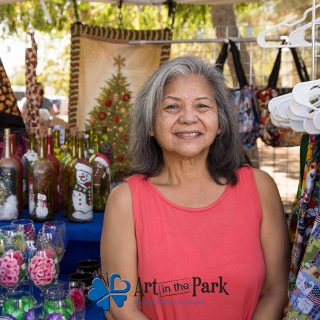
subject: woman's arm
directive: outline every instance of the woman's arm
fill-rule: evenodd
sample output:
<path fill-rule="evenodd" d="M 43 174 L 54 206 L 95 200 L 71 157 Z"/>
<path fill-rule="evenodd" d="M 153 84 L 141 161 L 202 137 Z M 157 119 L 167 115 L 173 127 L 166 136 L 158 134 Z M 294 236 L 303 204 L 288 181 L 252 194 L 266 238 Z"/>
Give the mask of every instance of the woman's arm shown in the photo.
<path fill-rule="evenodd" d="M 265 262 L 266 272 L 266 276 L 258 304 L 254 315 L 253 320 L 275 320 L 282 319 L 284 309 L 288 300 L 288 291 L 289 257 L 290 257 L 288 232 L 280 196 L 276 185 L 272 178 L 266 173 L 255 168 L 255 177 L 260 196 L 262 208 L 262 220 L 260 238 Z"/>
<path fill-rule="evenodd" d="M 131 286 L 130 290 L 127 294 L 127 298 L 122 308 L 117 307 L 111 297 L 111 318 L 109 311 L 106 315 L 108 320 L 119 319 L 124 320 L 128 319 L 133 320 L 146 320 L 147 318 L 139 309 L 140 296 L 134 296 L 137 282 L 137 252 L 134 223 L 131 200 L 131 194 L 127 183 L 123 183 L 112 190 L 107 202 L 104 218 L 100 249 L 101 259 L 102 274 L 105 279 L 110 278 L 112 273 L 118 273 L 123 280 L 128 280 Z M 126 287 L 117 280 L 114 288 L 119 289 Z"/>

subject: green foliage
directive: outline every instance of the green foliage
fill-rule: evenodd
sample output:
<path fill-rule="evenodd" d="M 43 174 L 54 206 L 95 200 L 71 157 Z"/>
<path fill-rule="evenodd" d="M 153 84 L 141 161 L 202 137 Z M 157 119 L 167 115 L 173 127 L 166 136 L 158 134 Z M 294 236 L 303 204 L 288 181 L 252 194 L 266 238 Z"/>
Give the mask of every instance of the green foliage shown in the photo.
<path fill-rule="evenodd" d="M 75 22 L 75 17 L 73 4 L 71 0 L 62 0 L 46 1 L 48 11 L 52 20 L 52 24 L 48 23 L 42 7 L 38 0 L 31 0 L 29 1 L 6 5 L 0 5 L 0 21 L 2 21 L 2 36 L 32 29 L 40 31 L 49 32 L 53 30 L 57 30 L 65 32 L 69 32 L 71 23 Z M 121 10 L 123 25 L 124 28 L 145 29 L 152 29 L 170 27 L 171 23 L 171 17 L 168 17 L 168 11 L 166 6 L 124 5 Z M 116 5 L 110 4 L 81 2 L 78 6 L 79 15 L 81 22 L 92 25 L 112 27 L 120 27 L 120 11 Z M 205 5 L 188 5 L 178 4 L 176 8 L 176 21 L 175 26 L 179 28 L 189 28 L 207 24 L 211 25 L 211 6 Z"/>

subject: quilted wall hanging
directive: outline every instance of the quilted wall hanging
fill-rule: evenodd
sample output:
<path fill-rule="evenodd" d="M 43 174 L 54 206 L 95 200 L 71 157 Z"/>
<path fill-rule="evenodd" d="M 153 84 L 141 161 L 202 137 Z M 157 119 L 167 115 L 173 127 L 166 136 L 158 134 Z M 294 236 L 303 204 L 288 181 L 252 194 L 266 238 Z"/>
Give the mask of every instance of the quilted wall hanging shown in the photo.
<path fill-rule="evenodd" d="M 135 30 L 115 29 L 93 26 L 88 26 L 78 22 L 71 26 L 71 68 L 69 98 L 69 125 L 84 130 L 92 127 L 107 134 L 113 150 L 113 169 L 115 173 L 120 172 L 125 173 L 130 166 L 129 159 L 127 159 L 128 139 L 128 127 L 129 113 L 136 93 L 148 77 L 158 68 L 160 64 L 169 59 L 170 55 L 170 44 L 145 44 L 133 45 L 128 42 L 132 40 L 171 40 L 170 29 L 156 30 Z"/>

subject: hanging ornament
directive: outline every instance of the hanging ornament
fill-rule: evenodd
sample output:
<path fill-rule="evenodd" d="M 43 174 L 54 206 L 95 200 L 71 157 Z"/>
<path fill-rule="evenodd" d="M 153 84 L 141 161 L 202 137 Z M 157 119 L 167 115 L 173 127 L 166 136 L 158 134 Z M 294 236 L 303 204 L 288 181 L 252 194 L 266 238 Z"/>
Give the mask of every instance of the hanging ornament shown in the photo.
<path fill-rule="evenodd" d="M 127 93 L 126 92 L 123 96 L 123 101 L 127 102 L 128 101 L 130 100 L 130 95 Z"/>
<path fill-rule="evenodd" d="M 103 133 L 101 137 L 104 142 L 107 142 L 108 140 L 108 136 L 105 132 L 104 135 Z"/>
<path fill-rule="evenodd" d="M 124 131 L 124 128 L 123 127 L 119 127 L 118 130 L 120 133 Z"/>
<path fill-rule="evenodd" d="M 120 86 L 124 86 L 125 82 L 123 79 L 120 79 L 118 82 L 118 83 Z"/>
<path fill-rule="evenodd" d="M 117 159 L 119 162 L 123 162 L 125 158 L 124 157 L 123 155 L 119 155 L 118 154 Z"/>
<path fill-rule="evenodd" d="M 110 99 L 106 99 L 105 101 L 105 105 L 106 107 L 110 107 L 112 104 L 112 100 Z"/>
<path fill-rule="evenodd" d="M 115 123 L 118 123 L 119 121 L 119 116 L 115 115 L 114 117 L 113 115 L 113 119 Z"/>
<path fill-rule="evenodd" d="M 102 102 L 104 98 L 103 96 L 99 96 L 98 99 L 101 103 Z"/>
<path fill-rule="evenodd" d="M 105 112 L 101 111 L 98 113 L 98 116 L 100 120 L 104 120 L 106 117 L 106 116 Z"/>
<path fill-rule="evenodd" d="M 128 135 L 127 134 L 123 136 L 123 140 L 126 141 L 128 141 Z"/>
<path fill-rule="evenodd" d="M 120 113 L 124 114 L 126 111 L 126 109 L 122 107 L 120 110 Z"/>
<path fill-rule="evenodd" d="M 113 94 L 112 98 L 114 102 L 120 101 L 119 100 L 119 96 L 120 98 L 119 92 L 118 94 L 117 92 Z"/>
<path fill-rule="evenodd" d="M 92 115 L 91 115 L 90 119 L 90 123 L 93 125 L 94 125 L 96 121 L 96 117 Z"/>

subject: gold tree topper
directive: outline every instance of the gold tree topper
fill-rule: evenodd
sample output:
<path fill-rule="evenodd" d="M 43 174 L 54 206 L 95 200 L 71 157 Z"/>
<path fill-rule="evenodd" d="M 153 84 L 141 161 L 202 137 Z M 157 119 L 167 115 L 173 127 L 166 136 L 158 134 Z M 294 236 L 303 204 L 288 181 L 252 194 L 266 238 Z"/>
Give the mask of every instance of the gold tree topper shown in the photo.
<path fill-rule="evenodd" d="M 124 58 L 119 55 L 116 57 L 114 57 L 114 61 L 115 61 L 113 64 L 113 65 L 118 66 L 118 72 L 120 73 L 121 66 L 122 67 L 124 67 L 125 66 L 124 61 L 125 63 L 125 58 Z"/>

